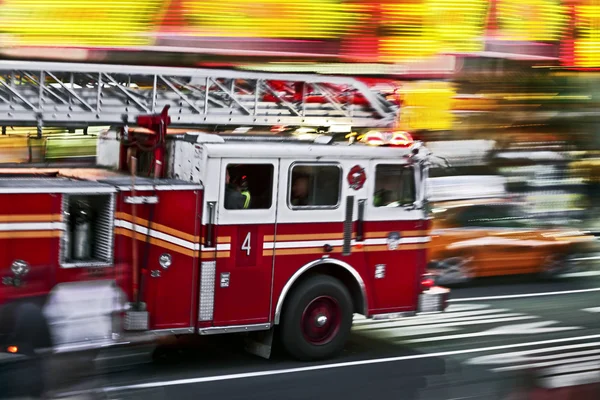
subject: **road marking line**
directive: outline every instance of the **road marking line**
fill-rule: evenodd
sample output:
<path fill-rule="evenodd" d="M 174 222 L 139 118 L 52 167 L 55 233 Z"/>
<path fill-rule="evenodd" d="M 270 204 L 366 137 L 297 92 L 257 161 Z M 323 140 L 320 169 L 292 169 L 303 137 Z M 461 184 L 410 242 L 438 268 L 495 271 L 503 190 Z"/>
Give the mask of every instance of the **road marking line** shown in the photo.
<path fill-rule="evenodd" d="M 535 334 L 566 331 L 571 330 L 582 329 L 582 327 L 575 327 L 571 326 L 565 327 L 545 327 L 548 325 L 559 323 L 559 321 L 542 321 L 533 323 L 523 324 L 502 326 L 483 331 L 471 333 L 466 333 L 455 335 L 439 336 L 414 339 L 403 341 L 405 343 L 415 343 L 434 342 L 438 341 L 459 339 L 471 337 L 496 336 L 522 334 Z M 494 321 L 500 322 L 501 318 Z M 535 319 L 540 317 L 531 317 Z M 518 319 L 517 318 L 513 318 L 512 320 Z M 511 320 L 507 318 L 506 320 Z"/>
<path fill-rule="evenodd" d="M 495 323 L 506 322 L 535 319 L 540 317 L 534 316 L 518 316 L 520 317 L 501 318 L 482 320 L 473 321 L 451 322 L 445 322 L 427 325 L 427 326 L 432 327 L 440 327 L 438 328 L 447 327 L 465 326 L 474 325 L 492 324 Z M 403 327 L 384 329 L 387 331 L 393 331 L 405 329 L 414 329 L 414 327 L 409 326 L 407 327 Z M 439 336 L 437 338 L 446 338 L 449 336 Z M 372 330 L 367 332 L 371 333 L 375 332 L 378 330 Z M 413 339 L 416 341 L 420 341 L 422 339 Z M 424 339 L 424 341 L 430 341 L 425 339 Z M 470 335 L 469 333 L 464 335 Z M 442 340 L 446 339 L 439 339 Z"/>
<path fill-rule="evenodd" d="M 446 309 L 444 314 L 459 312 L 478 310 L 486 309 L 492 307 L 488 304 L 458 304 L 454 305 L 449 305 Z"/>
<path fill-rule="evenodd" d="M 483 309 L 489 309 L 491 306 L 487 304 L 457 304 L 455 305 L 449 305 L 443 313 L 428 315 L 427 314 L 414 316 L 410 318 L 411 320 L 418 319 L 420 320 L 434 318 L 448 318 L 462 315 L 466 312 L 471 312 L 465 315 L 474 315 L 488 313 L 492 312 Z M 360 314 L 353 314 L 353 325 L 372 324 L 380 324 L 407 320 L 406 317 L 376 320 L 371 318 L 367 318 Z M 504 309 L 495 309 L 496 312 L 508 311 Z M 480 311 L 473 311 L 478 310 Z"/>
<path fill-rule="evenodd" d="M 600 313 L 600 307 L 591 307 L 593 308 L 588 308 L 582 310 L 585 311 L 595 313 Z"/>
<path fill-rule="evenodd" d="M 419 316 L 408 318 L 397 319 L 388 321 L 377 321 L 365 322 L 363 321 L 354 323 L 355 329 L 359 330 L 364 329 L 378 328 L 390 326 L 391 327 L 399 325 L 415 325 L 434 322 L 443 322 L 467 317 L 471 318 L 476 317 L 492 318 L 493 317 L 508 316 L 508 314 L 504 314 L 510 309 L 491 309 L 487 310 L 471 312 L 449 314 L 442 313 L 436 314 Z"/>
<path fill-rule="evenodd" d="M 533 342 L 494 346 L 479 348 L 448 351 L 433 353 L 424 353 L 412 355 L 344 362 L 311 366 L 284 369 L 253 372 L 194 378 L 152 382 L 119 386 L 109 387 L 103 389 L 104 392 L 113 392 L 125 390 L 130 390 L 203 383 L 270 376 L 342 368 L 396 362 L 409 360 L 444 357 L 449 356 L 502 350 L 559 343 L 571 342 L 594 339 L 600 339 L 600 334 L 591 335 L 547 340 Z M 62 395 L 75 395 L 89 393 L 91 391 L 76 391 L 78 392 L 65 393 Z"/>
<path fill-rule="evenodd" d="M 577 374 L 573 374 L 556 376 L 544 378 L 541 381 L 543 387 L 550 389 L 555 389 L 563 387 L 579 386 L 582 385 L 596 383 L 600 380 L 600 372 L 596 371 L 592 371 L 590 372 L 585 372 Z"/>
<path fill-rule="evenodd" d="M 430 335 L 434 334 L 454 332 L 460 329 L 449 327 L 444 327 L 428 326 L 421 328 L 409 327 L 399 328 L 387 330 L 381 330 L 369 332 L 369 338 L 388 339 L 392 339 L 396 338 L 400 336 L 405 337 L 426 335 Z"/>
<path fill-rule="evenodd" d="M 507 295 L 493 296 L 479 297 L 467 298 L 451 299 L 448 301 L 454 303 L 463 302 L 490 300 L 513 299 L 516 298 L 537 297 L 557 295 L 573 294 L 582 293 L 596 292 L 600 291 L 600 288 L 593 288 L 589 289 L 584 289 L 564 291 L 534 293 Z"/>
<path fill-rule="evenodd" d="M 518 371 L 516 370 L 533 369 L 546 367 L 563 366 L 564 368 L 564 364 L 568 364 L 567 367 L 571 367 L 571 364 L 584 363 L 586 362 L 599 361 L 600 360 L 600 356 L 596 355 L 597 356 L 591 356 L 568 359 L 542 362 L 520 365 L 504 367 L 500 367 L 492 369 L 492 371 L 497 372 Z M 600 365 L 598 362 L 595 363 L 595 365 Z M 578 372 L 573 370 L 570 372 Z M 573 368 L 575 367 L 573 364 Z"/>
<path fill-rule="evenodd" d="M 560 279 L 579 278 L 583 277 L 600 276 L 600 271 L 585 271 L 581 272 L 578 272 L 563 274 L 557 277 Z"/>
<path fill-rule="evenodd" d="M 474 321 L 475 322 L 462 324 L 460 325 L 466 325 L 477 324 L 482 320 L 486 320 L 482 323 L 487 323 L 485 321 L 494 319 L 514 317 L 522 317 L 526 315 L 521 313 L 505 313 L 507 314 L 490 315 L 476 316 L 451 319 L 449 318 L 435 320 L 419 321 L 409 320 L 411 321 L 400 321 L 393 323 L 389 323 L 385 325 L 364 325 L 353 327 L 353 332 L 368 331 L 389 330 L 389 329 L 409 327 L 420 326 L 429 326 L 443 324 L 452 324 L 462 322 Z"/>
<path fill-rule="evenodd" d="M 576 355 L 579 353 L 592 354 L 588 352 L 594 352 L 597 350 L 589 350 L 581 352 L 569 353 L 561 353 L 552 355 L 527 358 L 522 357 L 533 354 L 547 353 L 557 351 L 571 350 L 589 347 L 596 347 L 600 346 L 600 342 L 592 342 L 590 343 L 583 343 L 563 346 L 549 347 L 545 348 L 521 351 L 506 353 L 481 356 L 469 359 L 466 363 L 470 365 L 490 365 L 516 363 L 523 363 L 529 360 L 537 360 L 557 358 L 563 358 L 569 355 Z"/>
<path fill-rule="evenodd" d="M 579 362 L 575 364 L 569 365 L 562 365 L 549 368 L 546 370 L 540 371 L 545 375 L 552 375 L 571 374 L 579 372 L 586 372 L 593 371 L 600 372 L 600 363 L 596 361 L 591 361 L 589 362 Z"/>
<path fill-rule="evenodd" d="M 521 317 L 476 321 L 451 322 L 440 324 L 434 324 L 421 327 L 424 329 L 444 329 L 451 328 L 447 331 L 455 331 L 458 329 L 452 329 L 453 327 L 462 326 L 486 324 L 489 324 L 497 322 L 506 322 L 519 320 L 534 319 L 538 317 L 532 316 L 521 316 Z M 410 331 L 415 329 L 415 327 L 409 326 L 407 327 L 402 327 L 368 331 L 369 336 L 385 335 L 385 337 L 392 337 L 397 338 L 409 336 L 417 336 Z M 437 333 L 435 332 L 431 332 L 428 334 Z M 456 337 L 461 335 L 452 335 Z M 421 333 L 424 335 L 429 333 Z M 449 336 L 441 336 L 445 338 Z M 413 340 L 417 341 L 420 339 L 415 339 Z"/>

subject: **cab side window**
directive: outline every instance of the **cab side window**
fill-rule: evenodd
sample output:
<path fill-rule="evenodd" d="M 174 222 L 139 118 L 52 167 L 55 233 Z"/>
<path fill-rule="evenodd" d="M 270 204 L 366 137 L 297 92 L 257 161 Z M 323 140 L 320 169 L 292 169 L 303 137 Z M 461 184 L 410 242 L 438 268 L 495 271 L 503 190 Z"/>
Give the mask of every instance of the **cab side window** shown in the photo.
<path fill-rule="evenodd" d="M 288 206 L 293 209 L 310 208 L 335 208 L 340 204 L 341 181 L 341 169 L 339 165 L 335 164 L 324 165 L 306 164 L 296 164 L 292 166 L 290 176 L 290 185 L 288 189 Z"/>
<path fill-rule="evenodd" d="M 228 164 L 226 168 L 224 206 L 228 210 L 253 209 L 271 209 L 272 201 L 274 168 L 272 164 Z"/>
<path fill-rule="evenodd" d="M 414 204 L 416 198 L 416 193 L 414 175 L 414 171 L 412 167 L 403 165 L 393 164 L 378 164 L 375 170 L 375 190 L 373 198 L 373 205 L 376 207 L 396 207 Z"/>

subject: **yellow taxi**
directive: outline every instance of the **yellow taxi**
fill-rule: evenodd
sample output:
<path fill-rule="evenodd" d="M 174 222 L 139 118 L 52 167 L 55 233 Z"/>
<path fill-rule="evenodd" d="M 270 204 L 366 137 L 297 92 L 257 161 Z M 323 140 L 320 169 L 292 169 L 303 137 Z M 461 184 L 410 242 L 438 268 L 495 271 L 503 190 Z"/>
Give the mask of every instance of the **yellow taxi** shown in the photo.
<path fill-rule="evenodd" d="M 536 274 L 551 278 L 571 273 L 584 271 L 593 267 L 598 259 L 596 238 L 587 232 L 572 229 L 543 226 L 539 222 L 529 217 L 522 204 L 502 198 L 494 199 L 482 199 L 441 202 L 432 205 L 433 222 L 432 226 L 428 268 L 438 285 L 448 285 L 464 283 L 476 278 L 507 275 Z"/>

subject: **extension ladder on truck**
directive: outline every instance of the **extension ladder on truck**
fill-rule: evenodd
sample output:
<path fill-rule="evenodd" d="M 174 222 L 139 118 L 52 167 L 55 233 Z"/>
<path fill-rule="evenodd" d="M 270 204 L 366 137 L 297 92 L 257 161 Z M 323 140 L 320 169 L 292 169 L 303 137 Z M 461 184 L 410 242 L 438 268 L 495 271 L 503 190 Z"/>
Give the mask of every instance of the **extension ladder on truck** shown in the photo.
<path fill-rule="evenodd" d="M 80 126 L 134 124 L 137 115 L 155 113 L 170 105 L 171 126 L 228 125 L 267 126 L 280 125 L 326 127 L 336 125 L 349 125 L 355 127 L 389 127 L 397 118 L 399 106 L 397 101 L 386 97 L 364 82 L 354 78 L 325 76 L 312 74 L 286 74 L 258 73 L 230 70 L 48 62 L 0 61 L 0 126 Z"/>

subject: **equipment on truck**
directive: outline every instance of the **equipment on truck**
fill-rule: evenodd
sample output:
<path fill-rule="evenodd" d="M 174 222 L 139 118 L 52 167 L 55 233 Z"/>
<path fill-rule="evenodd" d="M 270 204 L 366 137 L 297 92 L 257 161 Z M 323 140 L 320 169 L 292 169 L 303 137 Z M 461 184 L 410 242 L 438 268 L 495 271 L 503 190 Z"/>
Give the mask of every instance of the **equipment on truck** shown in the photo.
<path fill-rule="evenodd" d="M 172 121 L 166 106 L 162 113 L 138 116 L 136 123 L 144 132 L 124 126 L 103 133 L 98 144 L 98 165 L 105 169 L 33 168 L 23 171 L 28 177 L 0 178 L 0 226 L 12 243 L 2 254 L 0 296 L 4 350 L 9 346 L 67 351 L 151 340 L 164 335 L 242 333 L 249 334 L 249 351 L 269 358 L 274 328 L 279 325 L 285 349 L 299 359 L 311 360 L 331 357 L 343 350 L 355 312 L 371 318 L 392 318 L 445 310 L 449 290 L 434 286 L 426 274 L 426 251 L 430 238 L 425 183 L 431 158 L 428 150 L 405 134 L 401 146 L 389 146 L 392 135 L 382 135 L 378 146 L 336 141 L 324 134 L 313 140 L 298 140 L 291 137 L 211 134 L 193 130 L 168 135 L 167 128 Z M 27 311 L 49 329 L 49 338 L 15 335 L 11 324 L 23 304 L 33 304 Z M 252 201 L 239 208 L 226 206 L 228 171 L 234 167 Z M 388 193 L 385 206 L 374 202 L 374 194 L 383 189 Z M 34 343 L 15 343 L 21 338 L 31 337 Z M 194 70 L 176 70 L 180 75 Z"/>

